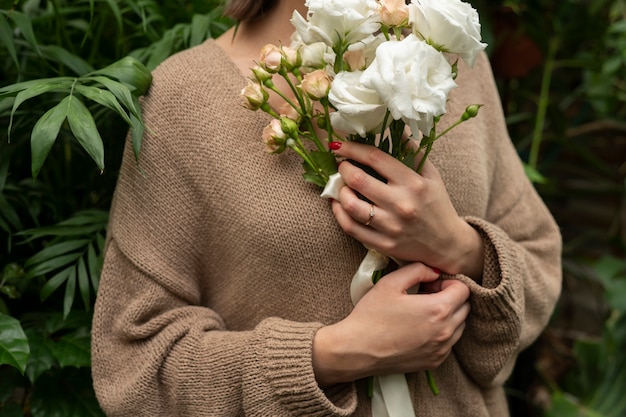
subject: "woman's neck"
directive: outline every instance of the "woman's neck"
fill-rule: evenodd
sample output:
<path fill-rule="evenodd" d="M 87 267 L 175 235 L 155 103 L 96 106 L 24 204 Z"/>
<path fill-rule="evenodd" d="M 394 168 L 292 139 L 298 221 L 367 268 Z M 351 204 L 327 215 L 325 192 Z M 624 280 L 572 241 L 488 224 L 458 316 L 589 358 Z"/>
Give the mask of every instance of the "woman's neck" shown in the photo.
<path fill-rule="evenodd" d="M 279 45 L 290 45 L 291 37 L 294 29 L 290 22 L 294 10 L 298 9 L 303 16 L 306 12 L 303 0 L 281 0 L 269 13 L 262 18 L 251 22 L 241 22 L 239 26 L 232 28 L 219 37 L 216 41 L 239 67 L 242 73 L 247 73 L 258 59 L 261 48 L 268 43 Z"/>

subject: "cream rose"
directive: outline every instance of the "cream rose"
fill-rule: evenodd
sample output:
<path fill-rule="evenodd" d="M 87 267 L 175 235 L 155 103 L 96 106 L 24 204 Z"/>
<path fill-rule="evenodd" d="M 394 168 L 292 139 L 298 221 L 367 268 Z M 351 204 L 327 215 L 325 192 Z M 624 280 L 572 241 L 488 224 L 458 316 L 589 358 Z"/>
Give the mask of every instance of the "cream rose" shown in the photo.
<path fill-rule="evenodd" d="M 334 128 L 348 134 L 357 134 L 364 136 L 369 132 L 376 130 L 381 126 L 386 112 L 385 106 L 376 92 L 360 83 L 361 71 L 349 72 L 345 71 L 339 73 L 333 80 L 328 97 L 331 104 L 338 110 L 330 114 L 331 122 Z"/>
<path fill-rule="evenodd" d="M 412 34 L 402 40 L 385 42 L 378 47 L 374 61 L 363 73 L 359 80 L 365 87 L 373 89 L 381 98 L 388 108 L 394 120 L 402 119 L 409 125 L 414 135 L 419 130 L 428 136 L 432 128 L 434 117 L 444 114 L 446 110 L 445 106 L 448 94 L 456 85 L 453 79 L 451 66 L 442 54 Z"/>
<path fill-rule="evenodd" d="M 440 50 L 458 55 L 471 67 L 474 63 L 476 57 L 487 45 L 481 42 L 481 27 L 477 11 L 468 3 L 458 0 L 439 0 L 435 1 L 413 0 L 409 6 L 409 20 L 413 27 L 413 31 L 418 37 L 427 41 Z"/>

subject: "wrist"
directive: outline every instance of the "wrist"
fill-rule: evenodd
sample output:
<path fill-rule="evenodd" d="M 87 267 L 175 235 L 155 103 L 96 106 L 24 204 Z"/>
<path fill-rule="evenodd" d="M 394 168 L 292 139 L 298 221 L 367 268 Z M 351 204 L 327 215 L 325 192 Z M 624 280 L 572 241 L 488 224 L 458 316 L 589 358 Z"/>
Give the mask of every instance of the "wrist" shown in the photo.
<path fill-rule="evenodd" d="M 366 376 L 362 370 L 366 367 L 360 366 L 361 362 L 356 355 L 351 352 L 351 347 L 356 345 L 350 342 L 350 338 L 345 330 L 341 329 L 340 322 L 333 325 L 322 327 L 317 331 L 313 340 L 312 357 L 312 361 L 315 377 L 320 387 L 325 387 L 340 383 L 351 382 Z"/>

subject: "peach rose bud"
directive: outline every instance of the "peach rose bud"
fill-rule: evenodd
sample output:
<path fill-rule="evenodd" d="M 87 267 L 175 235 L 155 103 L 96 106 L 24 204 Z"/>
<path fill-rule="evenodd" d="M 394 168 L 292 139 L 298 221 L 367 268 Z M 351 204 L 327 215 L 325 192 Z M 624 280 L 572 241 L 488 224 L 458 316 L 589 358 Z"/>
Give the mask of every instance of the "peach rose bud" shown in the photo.
<path fill-rule="evenodd" d="M 249 81 L 248 85 L 241 90 L 241 94 L 245 99 L 244 106 L 251 110 L 257 110 L 267 102 L 269 95 L 261 86 L 261 85 L 255 82 Z"/>
<path fill-rule="evenodd" d="M 329 74 L 324 70 L 316 70 L 304 76 L 300 88 L 313 100 L 318 101 L 327 96 L 331 85 L 331 80 Z"/>
<path fill-rule="evenodd" d="M 262 47 L 259 60 L 259 64 L 267 71 L 270 73 L 275 73 L 279 71 L 281 67 L 282 57 L 282 53 L 279 47 L 275 45 L 271 44 L 267 44 Z"/>
<path fill-rule="evenodd" d="M 381 20 L 382 24 L 389 27 L 399 27 L 408 25 L 409 10 L 404 0 L 380 0 L 379 4 Z"/>

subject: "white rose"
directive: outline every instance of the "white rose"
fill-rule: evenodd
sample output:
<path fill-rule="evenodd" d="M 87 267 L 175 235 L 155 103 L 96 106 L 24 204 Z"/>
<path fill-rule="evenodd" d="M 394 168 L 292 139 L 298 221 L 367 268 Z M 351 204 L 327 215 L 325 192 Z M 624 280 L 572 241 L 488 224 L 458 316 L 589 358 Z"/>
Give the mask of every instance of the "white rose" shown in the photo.
<path fill-rule="evenodd" d="M 360 79 L 364 86 L 375 90 L 389 109 L 394 120 L 401 119 L 410 126 L 414 135 L 419 130 L 428 136 L 432 128 L 434 117 L 444 114 L 448 94 L 452 88 L 456 87 L 453 77 L 451 66 L 442 54 L 412 34 L 402 40 L 385 42 L 378 47 L 375 60 L 363 73 Z"/>
<path fill-rule="evenodd" d="M 363 72 L 359 71 L 350 72 L 344 71 L 338 74 L 334 79 L 328 96 L 329 100 L 337 110 L 330 114 L 331 122 L 334 128 L 348 134 L 352 134 L 356 133 L 361 136 L 365 136 L 367 132 L 372 132 L 380 127 L 386 114 L 386 108 L 378 95 L 374 90 L 367 88 L 358 81 Z"/>
<path fill-rule="evenodd" d="M 294 10 L 291 22 L 305 43 L 323 42 L 335 49 L 342 45 L 349 45 L 365 38 L 379 30 L 380 26 L 380 18 L 378 13 L 376 0 L 307 0 L 305 4 L 308 8 L 307 19 Z"/>
<path fill-rule="evenodd" d="M 459 0 L 441 0 L 433 1 L 413 0 L 409 6 L 409 20 L 413 27 L 413 32 L 419 37 L 427 41 L 440 50 L 458 55 L 471 67 L 474 63 L 476 57 L 487 45 L 481 42 L 481 27 L 477 11 L 469 4 Z"/>

